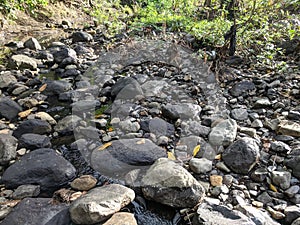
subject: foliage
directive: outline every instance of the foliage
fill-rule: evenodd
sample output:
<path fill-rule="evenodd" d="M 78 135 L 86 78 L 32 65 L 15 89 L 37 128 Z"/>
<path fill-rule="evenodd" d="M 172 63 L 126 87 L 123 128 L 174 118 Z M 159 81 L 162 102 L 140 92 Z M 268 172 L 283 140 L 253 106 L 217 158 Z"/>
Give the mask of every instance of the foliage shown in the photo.
<path fill-rule="evenodd" d="M 0 3 L 0 11 L 7 14 L 8 13 L 12 12 L 11 11 L 16 9 L 29 12 L 29 13 L 33 14 L 35 9 L 36 9 L 42 6 L 46 6 L 49 2 L 48 0 L 2 0 Z"/>

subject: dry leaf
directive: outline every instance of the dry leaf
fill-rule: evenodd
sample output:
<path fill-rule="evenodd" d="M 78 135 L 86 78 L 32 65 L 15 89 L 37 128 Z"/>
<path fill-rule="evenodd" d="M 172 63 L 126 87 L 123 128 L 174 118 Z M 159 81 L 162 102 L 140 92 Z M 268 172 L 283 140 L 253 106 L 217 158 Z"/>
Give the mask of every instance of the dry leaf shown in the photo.
<path fill-rule="evenodd" d="M 5 201 L 0 203 L 0 205 L 5 205 L 11 207 L 13 207 L 17 205 L 21 200 L 12 200 L 10 201 Z"/>
<path fill-rule="evenodd" d="M 33 109 L 30 109 L 23 111 L 19 113 L 18 112 L 18 116 L 21 118 L 24 118 L 31 114 L 32 110 Z"/>
<path fill-rule="evenodd" d="M 220 160 L 221 158 L 221 154 L 219 154 L 215 156 L 216 161 L 217 160 Z"/>
<path fill-rule="evenodd" d="M 107 142 L 109 143 L 106 143 L 99 147 L 98 150 L 103 150 L 107 148 L 112 145 L 112 142 Z"/>
<path fill-rule="evenodd" d="M 144 139 L 140 139 L 142 140 L 135 142 L 140 145 L 141 144 L 145 144 L 145 139 L 143 138 Z"/>
<path fill-rule="evenodd" d="M 193 156 L 195 157 L 200 150 L 200 145 L 199 145 L 195 146 L 195 148 L 193 150 Z"/>
<path fill-rule="evenodd" d="M 278 192 L 277 188 L 272 184 L 270 183 L 269 185 L 271 190 L 275 192 Z"/>
<path fill-rule="evenodd" d="M 176 159 L 175 155 L 171 152 L 167 152 L 168 156 L 168 159 L 175 160 L 176 160 Z"/>
<path fill-rule="evenodd" d="M 46 89 L 47 85 L 48 84 L 43 84 L 39 89 L 40 92 L 42 92 Z"/>

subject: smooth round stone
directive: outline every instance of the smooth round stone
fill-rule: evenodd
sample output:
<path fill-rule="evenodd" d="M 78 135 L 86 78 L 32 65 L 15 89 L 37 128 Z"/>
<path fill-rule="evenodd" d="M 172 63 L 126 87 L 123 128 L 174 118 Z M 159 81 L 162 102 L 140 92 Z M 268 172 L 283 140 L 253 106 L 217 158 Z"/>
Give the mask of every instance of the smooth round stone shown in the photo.
<path fill-rule="evenodd" d="M 70 184 L 73 189 L 81 191 L 87 191 L 91 189 L 96 186 L 97 182 L 97 179 L 90 175 L 83 175 L 78 178 L 77 178 L 70 183 L 72 184 Z"/>

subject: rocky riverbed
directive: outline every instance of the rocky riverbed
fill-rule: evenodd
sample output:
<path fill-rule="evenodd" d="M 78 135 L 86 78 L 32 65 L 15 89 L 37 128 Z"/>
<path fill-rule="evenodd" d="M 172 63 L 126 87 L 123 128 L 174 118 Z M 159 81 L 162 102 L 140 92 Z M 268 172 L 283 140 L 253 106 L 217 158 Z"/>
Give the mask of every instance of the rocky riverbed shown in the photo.
<path fill-rule="evenodd" d="M 0 224 L 6 225 L 29 224 L 49 225 L 92 224 L 194 224 L 248 224 L 300 224 L 300 160 L 299 156 L 300 142 L 299 73 L 291 71 L 284 75 L 259 75 L 259 71 L 239 70 L 228 67 L 233 77 L 219 82 L 207 65 L 190 50 L 178 44 L 160 38 L 139 40 L 122 35 L 117 36 L 111 49 L 105 47 L 111 41 L 100 32 L 75 31 L 67 38 L 42 47 L 34 37 L 24 42 L 7 43 L 12 52 L 8 64 L 0 69 L 0 155 L 1 171 Z"/>

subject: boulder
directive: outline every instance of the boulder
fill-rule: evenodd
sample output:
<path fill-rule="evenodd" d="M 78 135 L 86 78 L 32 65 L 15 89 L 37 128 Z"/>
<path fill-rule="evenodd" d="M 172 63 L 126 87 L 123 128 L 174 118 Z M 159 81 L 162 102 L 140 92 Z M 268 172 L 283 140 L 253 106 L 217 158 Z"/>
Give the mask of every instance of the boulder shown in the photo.
<path fill-rule="evenodd" d="M 209 135 L 209 141 L 212 145 L 217 146 L 227 146 L 231 144 L 235 139 L 237 134 L 237 124 L 235 120 L 231 119 L 227 119 L 221 121 L 214 126 L 213 126 Z"/>
<path fill-rule="evenodd" d="M 124 186 L 116 184 L 109 184 L 101 187 L 95 188 L 90 191 L 85 195 L 79 198 L 71 204 L 69 211 L 71 216 L 72 221 L 77 224 L 93 224 L 98 223 L 104 221 L 134 200 L 135 196 L 134 191 Z"/>
<path fill-rule="evenodd" d="M 47 122 L 43 120 L 35 119 L 30 119 L 25 121 L 24 121 L 18 126 L 16 130 L 14 130 L 13 134 L 16 138 L 20 138 L 23 134 L 31 133 L 36 134 L 47 134 L 51 132 L 52 130 L 52 129 L 51 125 Z"/>
<path fill-rule="evenodd" d="M 9 120 L 13 120 L 17 118 L 18 117 L 18 113 L 22 111 L 22 107 L 19 104 L 7 97 L 0 97 L 0 118 L 5 118 Z"/>
<path fill-rule="evenodd" d="M 202 201 L 205 195 L 205 190 L 203 186 L 185 169 L 181 166 L 170 160 L 166 158 L 160 158 L 150 167 L 146 173 L 146 175 L 142 178 L 141 185 L 144 196 L 148 199 L 173 207 L 193 207 Z"/>
<path fill-rule="evenodd" d="M 243 174 L 247 174 L 254 166 L 258 161 L 260 156 L 259 151 L 259 147 L 254 139 L 246 137 L 243 138 L 236 141 L 231 145 L 223 151 L 222 158 L 227 166 L 233 171 L 237 173 Z"/>
<path fill-rule="evenodd" d="M 10 60 L 8 64 L 8 67 L 14 69 L 25 70 L 23 69 L 36 70 L 37 68 L 37 64 L 36 60 L 32 58 L 22 54 L 18 54 L 20 55 L 13 55 Z"/>
<path fill-rule="evenodd" d="M 50 138 L 45 135 L 36 134 L 30 133 L 26 133 L 21 136 L 19 140 L 19 148 L 24 148 L 32 150 L 42 148 L 47 148 L 51 147 L 51 145 Z"/>
<path fill-rule="evenodd" d="M 21 185 L 26 184 L 36 184 L 40 185 L 41 192 L 51 192 L 58 189 L 76 177 L 76 171 L 72 164 L 59 155 L 52 149 L 38 149 L 25 155 L 18 161 L 13 164 L 4 171 L 2 178 L 2 182 L 5 184 L 6 188 L 16 188 Z"/>

